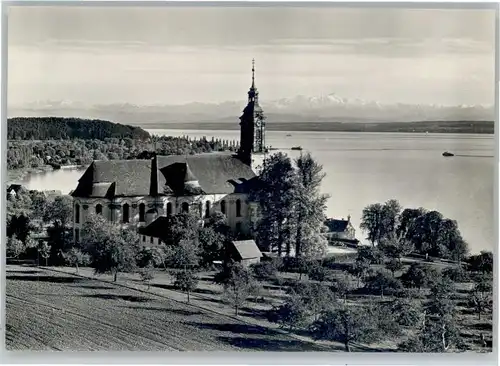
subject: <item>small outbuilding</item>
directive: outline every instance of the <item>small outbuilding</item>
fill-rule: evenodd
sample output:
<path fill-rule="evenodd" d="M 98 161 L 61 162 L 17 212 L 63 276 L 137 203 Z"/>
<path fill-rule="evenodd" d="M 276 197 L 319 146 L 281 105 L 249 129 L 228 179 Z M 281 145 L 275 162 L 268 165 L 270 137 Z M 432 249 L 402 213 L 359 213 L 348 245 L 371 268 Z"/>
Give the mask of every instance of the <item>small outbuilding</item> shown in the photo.
<path fill-rule="evenodd" d="M 245 267 L 247 267 L 252 264 L 260 262 L 262 257 L 262 253 L 259 249 L 254 240 L 241 240 L 237 241 L 232 241 L 230 245 L 230 255 L 232 259 L 240 263 Z"/>

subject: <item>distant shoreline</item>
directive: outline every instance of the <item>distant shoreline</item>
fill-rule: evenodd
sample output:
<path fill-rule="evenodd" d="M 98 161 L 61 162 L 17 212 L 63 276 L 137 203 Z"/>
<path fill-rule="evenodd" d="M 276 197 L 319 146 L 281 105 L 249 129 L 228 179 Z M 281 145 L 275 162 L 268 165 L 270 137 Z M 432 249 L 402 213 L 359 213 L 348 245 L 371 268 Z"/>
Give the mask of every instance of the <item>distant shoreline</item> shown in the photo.
<path fill-rule="evenodd" d="M 373 123 L 356 123 L 326 122 L 317 123 L 313 122 L 306 123 L 298 122 L 293 123 L 273 122 L 268 122 L 266 127 L 268 131 L 310 132 L 377 132 L 394 133 L 398 132 L 403 133 L 453 133 L 476 134 L 494 134 L 494 122 L 490 121 L 459 121 L 455 122 L 443 121 L 421 122 L 395 122 Z M 138 124 L 135 125 L 147 130 L 157 129 L 186 130 L 239 130 L 239 124 L 235 123 L 205 122 L 207 123 L 164 123 Z"/>

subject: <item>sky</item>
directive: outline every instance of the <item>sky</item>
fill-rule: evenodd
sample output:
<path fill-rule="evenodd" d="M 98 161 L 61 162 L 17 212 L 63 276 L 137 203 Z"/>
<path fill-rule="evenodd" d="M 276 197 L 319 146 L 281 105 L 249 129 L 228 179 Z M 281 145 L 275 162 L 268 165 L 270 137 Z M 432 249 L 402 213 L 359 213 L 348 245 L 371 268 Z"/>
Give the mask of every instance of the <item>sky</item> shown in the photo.
<path fill-rule="evenodd" d="M 283 7 L 121 7 L 52 7 L 10 6 L 8 16 L 8 106 L 21 106 L 43 100 L 63 100 L 88 104 L 132 103 L 140 105 L 203 102 L 215 103 L 245 99 L 251 80 L 251 59 L 256 58 L 256 83 L 262 99 L 274 100 L 298 95 L 315 96 L 334 93 L 345 98 L 357 98 L 384 103 L 440 104 L 449 105 L 492 105 L 494 101 L 495 10 L 325 8 Z"/>

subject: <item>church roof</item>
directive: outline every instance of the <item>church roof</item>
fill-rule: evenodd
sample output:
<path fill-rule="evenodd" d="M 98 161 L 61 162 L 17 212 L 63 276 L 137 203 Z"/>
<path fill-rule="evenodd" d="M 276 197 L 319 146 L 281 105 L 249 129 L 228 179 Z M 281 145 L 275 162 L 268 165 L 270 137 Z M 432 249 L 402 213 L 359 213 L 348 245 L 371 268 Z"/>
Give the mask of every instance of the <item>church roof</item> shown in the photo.
<path fill-rule="evenodd" d="M 255 180 L 255 174 L 251 168 L 235 156 L 229 153 L 207 153 L 187 156 L 181 155 L 157 156 L 156 165 L 153 160 L 124 160 L 94 161 L 87 169 L 80 179 L 77 187 L 72 195 L 76 197 L 99 197 L 144 196 L 152 194 L 162 195 L 167 194 L 182 195 L 203 193 L 208 194 L 226 194 L 247 192 Z M 199 192 L 190 192 L 186 190 L 185 179 L 199 181 Z M 158 183 L 153 183 L 156 178 Z M 153 174 L 155 169 L 157 174 Z"/>

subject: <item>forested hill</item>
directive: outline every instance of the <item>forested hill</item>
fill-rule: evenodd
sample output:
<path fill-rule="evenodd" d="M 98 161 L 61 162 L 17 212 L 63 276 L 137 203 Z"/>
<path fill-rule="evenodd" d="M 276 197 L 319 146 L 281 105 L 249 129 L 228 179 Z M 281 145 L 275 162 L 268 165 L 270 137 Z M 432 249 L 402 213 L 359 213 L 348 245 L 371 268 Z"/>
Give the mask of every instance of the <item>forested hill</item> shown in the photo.
<path fill-rule="evenodd" d="M 96 139 L 103 140 L 107 138 L 120 138 L 145 139 L 150 137 L 149 133 L 139 127 L 114 123 L 102 120 L 94 120 L 74 118 L 50 117 L 17 117 L 8 119 L 8 139 L 23 140 L 71 139 Z"/>

